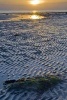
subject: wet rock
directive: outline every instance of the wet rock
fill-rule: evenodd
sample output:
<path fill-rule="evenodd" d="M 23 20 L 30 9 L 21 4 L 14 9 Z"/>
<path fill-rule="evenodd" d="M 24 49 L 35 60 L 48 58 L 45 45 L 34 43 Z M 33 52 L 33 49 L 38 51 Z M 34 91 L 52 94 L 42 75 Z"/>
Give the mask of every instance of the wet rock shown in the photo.
<path fill-rule="evenodd" d="M 57 84 L 61 81 L 61 79 L 55 76 L 44 76 L 46 77 L 41 77 L 27 78 L 28 79 L 23 78 L 18 80 L 11 80 L 5 81 L 5 86 L 7 86 L 7 88 L 10 92 L 12 90 L 16 91 L 19 90 L 17 91 L 21 90 L 26 91 L 31 91 L 42 92 L 49 89 L 50 88 Z M 9 85 L 8 86 L 8 84 L 9 84 Z"/>
<path fill-rule="evenodd" d="M 19 36 L 19 34 L 14 34 L 14 36 Z"/>
<path fill-rule="evenodd" d="M 8 80 L 4 82 L 4 86 L 5 85 L 12 83 L 15 83 L 17 81 L 15 80 Z"/>

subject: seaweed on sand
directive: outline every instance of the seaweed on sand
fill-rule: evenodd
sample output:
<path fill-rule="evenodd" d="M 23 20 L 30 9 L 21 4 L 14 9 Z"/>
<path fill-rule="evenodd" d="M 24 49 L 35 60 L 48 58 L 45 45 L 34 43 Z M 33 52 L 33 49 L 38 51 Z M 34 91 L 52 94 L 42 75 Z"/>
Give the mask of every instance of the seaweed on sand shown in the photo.
<path fill-rule="evenodd" d="M 55 76 L 51 75 L 53 76 L 38 77 L 28 78 L 27 79 L 23 78 L 18 80 L 9 80 L 4 82 L 4 87 L 6 88 L 10 91 L 13 90 L 17 90 L 15 91 L 19 90 L 17 91 L 22 90 L 25 91 L 23 90 L 31 91 L 42 92 L 49 89 L 50 88 L 54 86 L 60 82 L 61 80 L 59 77 Z"/>

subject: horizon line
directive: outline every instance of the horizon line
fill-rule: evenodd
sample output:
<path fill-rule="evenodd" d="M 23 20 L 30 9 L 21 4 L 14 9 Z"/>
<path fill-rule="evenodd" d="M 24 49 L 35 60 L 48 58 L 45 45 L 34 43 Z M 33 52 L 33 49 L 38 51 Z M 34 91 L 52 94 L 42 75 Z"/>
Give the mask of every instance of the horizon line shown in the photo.
<path fill-rule="evenodd" d="M 22 11 L 18 10 L 0 10 L 0 13 L 12 13 L 12 12 L 16 13 L 14 12 L 19 13 L 23 13 L 32 12 L 36 11 L 34 12 L 67 12 L 67 10 L 20 10 Z"/>

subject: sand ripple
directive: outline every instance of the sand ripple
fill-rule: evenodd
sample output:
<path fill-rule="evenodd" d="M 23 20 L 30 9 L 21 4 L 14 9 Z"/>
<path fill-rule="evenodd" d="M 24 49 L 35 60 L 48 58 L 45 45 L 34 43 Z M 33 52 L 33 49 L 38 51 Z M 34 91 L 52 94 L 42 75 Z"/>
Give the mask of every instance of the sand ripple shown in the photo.
<path fill-rule="evenodd" d="M 64 80 L 64 82 L 63 83 L 58 85 L 54 88 L 44 93 L 39 96 L 37 93 L 31 92 L 26 92 L 28 91 L 23 92 L 19 91 L 19 93 L 10 92 L 4 91 L 5 92 L 0 95 L 0 100 L 67 100 L 67 61 L 67 15 L 63 14 L 65 15 L 56 15 L 52 17 L 44 19 L 42 19 L 34 21 L 30 20 L 14 21 L 0 22 L 0 88 L 4 88 L 3 87 L 2 85 L 4 81 L 8 79 L 18 79 L 24 77 L 42 76 L 46 74 L 52 74 L 57 75 L 63 78 Z M 4 16 L 6 16 L 5 14 Z"/>

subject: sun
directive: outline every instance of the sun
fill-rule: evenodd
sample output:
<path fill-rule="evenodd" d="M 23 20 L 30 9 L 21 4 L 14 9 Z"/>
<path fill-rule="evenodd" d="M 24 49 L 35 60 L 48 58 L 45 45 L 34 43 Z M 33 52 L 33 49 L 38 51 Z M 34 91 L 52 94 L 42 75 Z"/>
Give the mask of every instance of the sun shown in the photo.
<path fill-rule="evenodd" d="M 40 0 L 31 0 L 30 3 L 30 4 L 35 5 L 36 5 L 40 4 Z"/>

